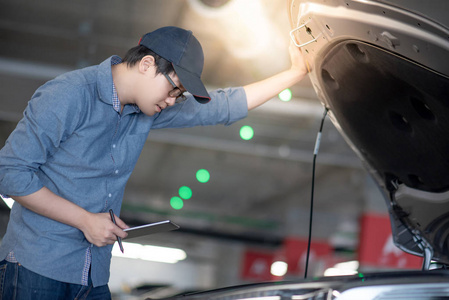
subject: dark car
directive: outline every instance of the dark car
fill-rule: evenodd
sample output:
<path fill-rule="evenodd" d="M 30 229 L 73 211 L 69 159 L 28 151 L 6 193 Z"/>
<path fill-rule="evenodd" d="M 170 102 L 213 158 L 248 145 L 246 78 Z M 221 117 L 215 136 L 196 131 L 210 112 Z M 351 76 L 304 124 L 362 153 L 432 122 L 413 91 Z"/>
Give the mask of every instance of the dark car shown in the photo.
<path fill-rule="evenodd" d="M 292 36 L 303 44 L 302 48 L 312 66 L 311 80 L 322 104 L 329 109 L 330 118 L 362 161 L 378 185 L 388 205 L 395 244 L 404 251 L 425 257 L 424 269 L 428 269 L 431 260 L 449 264 L 449 77 L 449 2 L 435 1 L 290 1 L 290 10 L 293 29 Z"/>
<path fill-rule="evenodd" d="M 288 5 L 292 28 L 291 37 L 304 54 L 311 69 L 310 77 L 315 90 L 332 121 L 361 160 L 376 182 L 384 197 L 390 214 L 394 243 L 402 250 L 423 258 L 423 270 L 400 272 L 375 273 L 315 279 L 293 282 L 261 283 L 175 297 L 181 299 L 347 299 L 449 299 L 449 273 L 445 267 L 449 262 L 449 0 L 378 0 L 289 0 Z M 439 263 L 439 268 L 430 270 L 431 262 Z"/>

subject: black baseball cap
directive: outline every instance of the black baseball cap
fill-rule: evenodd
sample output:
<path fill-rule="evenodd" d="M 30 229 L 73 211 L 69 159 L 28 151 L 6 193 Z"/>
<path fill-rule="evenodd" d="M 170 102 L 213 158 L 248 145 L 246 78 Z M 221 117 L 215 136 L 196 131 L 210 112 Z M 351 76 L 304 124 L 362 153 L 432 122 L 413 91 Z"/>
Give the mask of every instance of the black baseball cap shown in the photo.
<path fill-rule="evenodd" d="M 139 45 L 143 45 L 165 59 L 171 62 L 180 81 L 187 91 L 192 94 L 199 103 L 208 103 L 211 99 L 204 85 L 201 80 L 201 75 L 204 63 L 204 57 L 201 45 L 190 30 L 186 30 L 178 27 L 170 26 L 166 26 L 146 34 L 139 40 Z"/>

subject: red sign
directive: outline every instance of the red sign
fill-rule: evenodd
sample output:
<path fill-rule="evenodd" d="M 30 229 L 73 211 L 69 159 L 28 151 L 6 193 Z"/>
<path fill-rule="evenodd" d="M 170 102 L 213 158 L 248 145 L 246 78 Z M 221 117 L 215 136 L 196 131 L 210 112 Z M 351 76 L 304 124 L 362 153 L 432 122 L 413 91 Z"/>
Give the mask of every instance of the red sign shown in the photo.
<path fill-rule="evenodd" d="M 288 265 L 288 274 L 297 274 L 302 273 L 305 269 L 307 255 L 307 251 L 308 239 L 301 239 L 293 237 L 289 237 L 284 240 L 284 249 L 283 253 L 285 257 L 285 261 Z M 332 251 L 331 247 L 327 242 L 317 241 L 312 240 L 309 256 L 309 263 L 312 264 L 316 263 L 319 261 L 323 261 L 327 260 Z"/>
<path fill-rule="evenodd" d="M 245 279 L 261 281 L 268 281 L 272 279 L 271 272 L 271 266 L 274 261 L 274 253 L 252 250 L 247 250 L 244 254 L 242 268 L 242 278 Z"/>
<path fill-rule="evenodd" d="M 422 258 L 404 252 L 394 245 L 392 236 L 390 220 L 388 216 L 369 214 L 365 214 L 361 220 L 361 228 L 359 240 L 359 248 L 358 252 L 360 265 L 362 266 L 381 267 L 403 269 L 419 269 L 422 265 Z"/>

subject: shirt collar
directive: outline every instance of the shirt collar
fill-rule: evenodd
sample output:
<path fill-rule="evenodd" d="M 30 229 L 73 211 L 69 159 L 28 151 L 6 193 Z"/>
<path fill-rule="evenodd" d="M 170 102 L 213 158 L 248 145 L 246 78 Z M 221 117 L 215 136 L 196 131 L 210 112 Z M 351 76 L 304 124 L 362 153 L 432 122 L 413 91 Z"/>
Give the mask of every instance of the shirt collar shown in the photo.
<path fill-rule="evenodd" d="M 114 82 L 112 82 L 112 90 L 113 88 L 112 95 L 112 102 L 114 110 L 119 113 L 121 112 L 121 105 L 116 88 Z M 119 64 L 123 61 L 122 60 L 119 56 L 112 56 L 111 59 L 111 66 Z M 132 107 L 135 111 L 135 112 L 139 113 L 141 111 L 140 110 L 137 105 L 134 105 L 133 103 Z"/>
<path fill-rule="evenodd" d="M 118 97 L 117 91 L 116 90 L 114 82 L 112 85 L 113 90 L 112 99 L 112 101 L 113 107 L 115 111 L 120 112 L 121 108 L 121 104 Z"/>

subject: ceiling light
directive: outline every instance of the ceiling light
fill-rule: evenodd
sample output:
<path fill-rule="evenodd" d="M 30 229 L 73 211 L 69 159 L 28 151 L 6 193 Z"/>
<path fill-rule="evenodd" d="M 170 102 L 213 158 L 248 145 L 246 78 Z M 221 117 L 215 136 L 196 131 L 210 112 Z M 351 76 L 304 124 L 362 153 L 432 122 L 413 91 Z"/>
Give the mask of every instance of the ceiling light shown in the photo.
<path fill-rule="evenodd" d="M 324 276 L 333 276 L 350 275 L 354 275 L 358 273 L 359 262 L 357 261 L 347 261 L 349 262 L 344 262 L 336 264 L 333 268 L 329 268 L 324 272 Z"/>
<path fill-rule="evenodd" d="M 181 188 L 180 186 L 178 193 L 179 191 L 179 196 L 183 199 L 187 200 L 191 198 L 193 193 L 192 194 L 192 190 L 188 187 L 186 186 L 182 186 Z"/>
<path fill-rule="evenodd" d="M 201 169 L 196 172 L 196 177 L 199 182 L 204 183 L 208 182 L 210 178 L 210 174 L 208 170 L 204 169 Z"/>
<path fill-rule="evenodd" d="M 254 131 L 252 127 L 251 126 L 245 125 L 246 126 L 242 126 L 240 130 L 240 137 L 244 140 L 248 140 L 252 139 L 254 135 Z"/>
<path fill-rule="evenodd" d="M 291 90 L 287 88 L 287 89 L 284 90 L 278 94 L 279 99 L 282 101 L 287 102 L 291 100 L 292 98 L 292 94 Z"/>
<path fill-rule="evenodd" d="M 133 259 L 139 259 L 149 261 L 161 262 L 166 263 L 175 263 L 185 259 L 186 255 L 185 251 L 181 249 L 147 245 L 143 245 L 135 243 L 123 242 L 124 253 L 121 252 L 116 242 L 112 250 L 112 255 L 116 257 L 128 258 Z"/>
<path fill-rule="evenodd" d="M 170 199 L 170 204 L 172 208 L 177 210 L 182 209 L 184 205 L 183 200 L 179 197 L 178 197 L 175 196 Z"/>
<path fill-rule="evenodd" d="M 287 272 L 288 268 L 288 264 L 282 261 L 275 261 L 271 266 L 271 274 L 275 276 L 284 276 Z"/>

